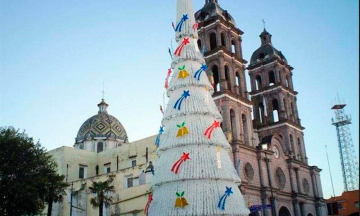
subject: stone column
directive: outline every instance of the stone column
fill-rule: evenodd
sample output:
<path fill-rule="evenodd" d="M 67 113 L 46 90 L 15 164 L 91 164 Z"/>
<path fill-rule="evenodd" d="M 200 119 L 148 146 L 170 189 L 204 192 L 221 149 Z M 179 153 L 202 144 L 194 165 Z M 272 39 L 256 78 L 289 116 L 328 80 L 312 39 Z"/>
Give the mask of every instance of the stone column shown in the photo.
<path fill-rule="evenodd" d="M 294 212 L 295 216 L 300 216 L 300 211 L 298 202 L 297 198 L 294 198 L 293 200 L 293 204 Z"/>
<path fill-rule="evenodd" d="M 260 183 L 261 189 L 261 197 L 262 205 L 266 205 L 267 204 L 267 200 L 266 189 L 264 182 L 264 175 L 263 177 L 264 172 L 263 170 L 262 163 L 261 148 L 257 147 L 257 157 L 259 172 Z M 269 216 L 268 212 L 266 209 L 264 212 L 263 210 L 264 216 Z"/>
<path fill-rule="evenodd" d="M 304 193 L 302 191 L 300 178 L 299 175 L 299 169 L 297 168 L 295 168 L 295 172 L 297 183 L 298 193 Z"/>
<path fill-rule="evenodd" d="M 224 58 L 222 57 L 223 56 L 219 57 L 219 60 L 220 64 L 218 70 L 219 68 L 219 73 L 220 73 L 219 75 L 220 79 L 219 83 L 220 83 L 221 90 L 227 90 L 228 88 L 227 82 L 225 76 L 225 70 L 224 65 L 225 67 Z"/>

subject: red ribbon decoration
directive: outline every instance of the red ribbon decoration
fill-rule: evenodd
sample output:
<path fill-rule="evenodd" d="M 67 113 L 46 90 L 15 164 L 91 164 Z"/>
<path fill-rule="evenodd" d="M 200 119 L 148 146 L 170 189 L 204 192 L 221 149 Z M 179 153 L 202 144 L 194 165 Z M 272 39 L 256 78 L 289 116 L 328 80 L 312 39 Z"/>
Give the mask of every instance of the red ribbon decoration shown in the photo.
<path fill-rule="evenodd" d="M 190 159 L 189 157 L 189 153 L 186 153 L 184 152 L 180 159 L 176 161 L 172 167 L 171 171 L 174 172 L 176 173 L 174 174 L 178 174 L 179 169 L 182 163 Z"/>
<path fill-rule="evenodd" d="M 164 113 L 163 108 L 160 104 L 160 110 L 163 115 Z"/>
<path fill-rule="evenodd" d="M 195 32 L 197 28 L 198 30 L 199 25 L 196 21 L 195 24 L 193 25 L 193 29 Z"/>
<path fill-rule="evenodd" d="M 208 127 L 204 134 L 206 136 L 207 136 L 208 139 L 211 139 L 214 129 L 219 128 L 220 128 L 220 122 L 217 122 L 215 119 L 214 122 L 209 128 Z"/>
<path fill-rule="evenodd" d="M 167 78 L 166 76 L 165 83 L 165 89 L 169 88 L 168 87 L 168 81 L 170 76 L 172 72 L 171 67 L 169 70 L 168 68 Z"/>
<path fill-rule="evenodd" d="M 189 42 L 189 38 L 184 38 L 184 39 L 181 45 L 179 45 L 175 51 L 174 55 L 181 56 L 182 51 L 185 45 L 187 45 Z"/>
<path fill-rule="evenodd" d="M 148 198 L 148 201 L 145 208 L 145 215 L 147 216 L 148 215 L 148 211 L 151 203 L 153 200 L 153 196 L 151 193 Z"/>

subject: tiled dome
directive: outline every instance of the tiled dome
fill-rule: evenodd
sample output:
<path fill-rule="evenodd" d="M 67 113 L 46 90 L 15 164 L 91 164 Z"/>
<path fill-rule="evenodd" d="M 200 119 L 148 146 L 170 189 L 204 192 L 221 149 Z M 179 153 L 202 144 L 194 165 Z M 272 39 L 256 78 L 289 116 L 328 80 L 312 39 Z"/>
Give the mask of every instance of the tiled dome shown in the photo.
<path fill-rule="evenodd" d="M 107 111 L 108 104 L 103 100 L 99 105 L 98 103 L 99 110 L 98 114 L 90 118 L 82 124 L 78 132 L 76 139 L 76 143 L 82 142 L 84 140 L 94 139 L 96 137 L 103 137 L 115 139 L 120 140 L 125 143 L 129 142 L 128 141 L 127 134 L 123 126 L 117 118 L 108 114 Z"/>

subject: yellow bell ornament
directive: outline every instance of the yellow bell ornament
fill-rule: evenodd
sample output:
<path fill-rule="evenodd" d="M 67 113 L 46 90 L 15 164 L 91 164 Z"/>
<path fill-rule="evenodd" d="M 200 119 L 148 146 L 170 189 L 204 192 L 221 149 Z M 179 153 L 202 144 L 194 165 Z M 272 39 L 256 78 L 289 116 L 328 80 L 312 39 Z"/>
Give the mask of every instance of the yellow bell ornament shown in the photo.
<path fill-rule="evenodd" d="M 182 137 L 186 135 L 187 134 L 189 134 L 189 132 L 187 128 L 186 126 L 185 128 L 185 122 L 183 122 L 182 125 L 177 125 L 177 126 L 179 129 L 177 135 L 177 137 Z"/>
<path fill-rule="evenodd" d="M 179 69 L 179 73 L 178 77 L 179 79 L 183 79 L 189 76 L 190 75 L 185 68 L 185 65 L 182 67 L 177 68 Z"/>
<path fill-rule="evenodd" d="M 177 199 L 176 197 L 175 207 L 180 208 L 184 208 L 188 205 L 189 205 L 186 199 L 186 198 L 183 197 L 185 193 L 184 190 L 180 195 L 177 191 L 176 193 Z"/>

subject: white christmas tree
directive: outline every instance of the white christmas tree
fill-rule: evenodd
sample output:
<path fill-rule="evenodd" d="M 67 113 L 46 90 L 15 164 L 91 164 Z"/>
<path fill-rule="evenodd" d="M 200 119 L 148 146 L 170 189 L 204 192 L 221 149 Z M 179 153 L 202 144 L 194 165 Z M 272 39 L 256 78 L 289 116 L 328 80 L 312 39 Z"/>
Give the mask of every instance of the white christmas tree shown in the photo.
<path fill-rule="evenodd" d="M 213 88 L 205 72 L 207 68 L 204 60 L 197 45 L 197 26 L 194 15 L 192 0 L 177 0 L 177 22 L 174 26 L 176 33 L 177 48 L 174 54 L 172 65 L 174 74 L 169 84 L 167 93 L 169 101 L 163 117 L 162 124 L 165 130 L 160 132 L 158 154 L 160 158 L 156 165 L 153 183 L 153 195 L 149 199 L 149 206 L 148 216 L 203 215 L 248 215 L 249 211 L 239 189 L 240 181 L 229 155 L 231 148 L 220 126 L 222 119 L 217 107 L 212 98 Z"/>

